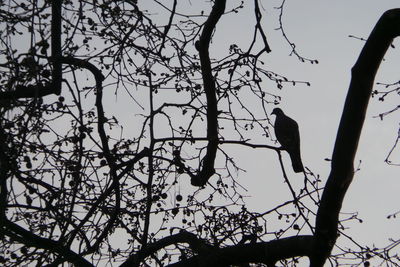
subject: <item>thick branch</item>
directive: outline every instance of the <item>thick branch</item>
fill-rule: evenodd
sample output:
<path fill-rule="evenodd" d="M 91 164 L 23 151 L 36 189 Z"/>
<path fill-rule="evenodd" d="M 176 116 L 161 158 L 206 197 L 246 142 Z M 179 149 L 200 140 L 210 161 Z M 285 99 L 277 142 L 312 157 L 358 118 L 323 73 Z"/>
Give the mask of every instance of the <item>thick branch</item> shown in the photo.
<path fill-rule="evenodd" d="M 61 14 L 62 6 L 62 0 L 52 0 L 52 16 L 51 33 L 52 31 L 51 38 L 52 62 L 53 67 L 52 76 L 52 81 L 54 93 L 58 95 L 61 93 L 62 72 L 61 55 L 61 24 L 62 18 Z"/>
<path fill-rule="evenodd" d="M 6 210 L 8 193 L 7 184 L 7 178 L 9 174 L 8 173 L 10 170 L 9 158 L 7 154 L 8 150 L 7 142 L 6 138 L 6 134 L 4 133 L 2 125 L 0 123 L 0 238 L 4 237 L 3 236 L 3 221 L 5 220 L 6 216 Z"/>
<path fill-rule="evenodd" d="M 14 238 L 19 238 L 23 239 L 23 243 L 29 246 L 48 250 L 58 254 L 65 258 L 69 262 L 73 263 L 77 266 L 94 266 L 81 256 L 74 252 L 68 248 L 57 242 L 52 240 L 40 237 L 31 232 L 12 222 L 7 219 L 3 221 L 4 225 L 7 230 L 5 231 L 11 231 L 15 234 Z"/>
<path fill-rule="evenodd" d="M 65 64 L 69 64 L 76 67 L 80 68 L 84 68 L 88 70 L 94 75 L 96 82 L 97 83 L 101 83 L 105 78 L 99 69 L 94 65 L 88 61 L 72 57 L 62 57 L 61 60 L 61 62 Z"/>
<path fill-rule="evenodd" d="M 203 81 L 207 102 L 207 136 L 208 142 L 206 154 L 203 159 L 203 164 L 201 169 L 197 175 L 191 177 L 191 183 L 195 186 L 204 186 L 208 180 L 215 172 L 214 165 L 218 143 L 218 122 L 217 117 L 218 115 L 215 83 L 211 68 L 211 62 L 209 56 L 209 46 L 212 34 L 218 21 L 223 14 L 225 9 L 226 0 L 216 0 L 212 10 L 204 26 L 204 28 L 199 40 L 196 44 L 196 48 L 198 49 L 200 58 L 201 68 Z"/>
<path fill-rule="evenodd" d="M 208 252 L 170 265 L 171 267 L 188 266 L 194 267 L 199 266 L 215 267 L 231 265 L 235 265 L 243 263 L 264 263 L 270 266 L 274 266 L 275 262 L 284 259 L 300 256 L 306 256 L 311 254 L 313 247 L 313 236 L 295 236 L 287 238 L 275 240 L 268 242 L 244 244 L 217 249 Z"/>
<path fill-rule="evenodd" d="M 186 243 L 197 253 L 199 253 L 210 250 L 211 248 L 206 242 L 200 239 L 194 234 L 189 232 L 184 231 L 179 233 L 166 237 L 154 243 L 149 244 L 143 249 L 138 253 L 130 256 L 120 267 L 133 266 L 139 266 L 139 263 L 149 256 L 161 249 L 162 249 L 168 246 L 180 243 Z"/>
<path fill-rule="evenodd" d="M 11 99 L 30 98 L 41 97 L 49 95 L 54 93 L 54 88 L 52 84 L 47 84 L 45 85 L 39 84 L 35 85 L 31 85 L 25 86 L 21 85 L 17 85 L 15 90 L 13 91 L 0 92 L 0 98 L 1 100 L 6 99 Z"/>
<path fill-rule="evenodd" d="M 332 248 L 336 241 L 338 221 L 339 214 L 345 194 L 353 178 L 354 172 L 353 163 L 366 112 L 376 73 L 385 53 L 395 37 L 400 35 L 400 9 L 393 9 L 384 13 L 373 30 L 352 70 L 352 77 L 337 135 L 332 160 L 332 168 L 324 191 L 322 197 L 316 220 L 316 238 L 314 254 L 311 258 L 311 266 L 322 266 L 331 253 Z"/>

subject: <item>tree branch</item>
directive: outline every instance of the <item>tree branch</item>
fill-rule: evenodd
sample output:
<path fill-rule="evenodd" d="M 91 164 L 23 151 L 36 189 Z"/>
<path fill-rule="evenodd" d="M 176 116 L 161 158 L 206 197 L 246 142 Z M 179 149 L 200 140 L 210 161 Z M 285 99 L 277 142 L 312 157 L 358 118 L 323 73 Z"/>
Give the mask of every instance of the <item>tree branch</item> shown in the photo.
<path fill-rule="evenodd" d="M 331 171 L 324 191 L 322 197 L 316 220 L 316 239 L 314 253 L 310 260 L 313 267 L 322 266 L 329 256 L 338 236 L 337 228 L 339 214 L 345 194 L 352 181 L 354 173 L 353 164 L 367 108 L 373 85 L 375 76 L 384 55 L 395 37 L 400 35 L 400 9 L 394 9 L 385 12 L 377 23 L 366 43 L 357 61 L 352 69 L 352 77 L 342 116 L 339 127 L 332 158 Z"/>
<path fill-rule="evenodd" d="M 179 262 L 169 265 L 170 267 L 191 266 L 193 267 L 198 266 L 217 267 L 231 265 L 235 265 L 243 263 L 264 263 L 270 266 L 274 266 L 275 262 L 284 259 L 300 256 L 307 256 L 312 253 L 313 245 L 313 236 L 308 235 L 306 236 L 297 236 L 280 239 L 267 242 L 243 244 L 216 249 L 207 252 L 207 254 L 201 254 Z"/>
<path fill-rule="evenodd" d="M 264 48 L 260 53 L 264 51 L 265 51 L 268 53 L 272 52 L 271 51 L 271 49 L 267 41 L 267 39 L 261 24 L 262 13 L 260 11 L 258 0 L 254 0 L 255 10 L 256 24 L 256 28 L 259 32 L 260 33 L 264 44 Z"/>
<path fill-rule="evenodd" d="M 54 93 L 58 95 L 61 93 L 62 73 L 61 54 L 62 56 L 61 49 L 61 25 L 62 17 L 61 13 L 62 7 L 62 0 L 53 0 L 52 3 L 52 17 L 51 30 L 52 34 L 51 35 L 51 44 L 52 58 L 51 58 L 53 66 L 52 77 L 52 82 Z"/>
<path fill-rule="evenodd" d="M 3 221 L 7 232 L 11 231 L 15 234 L 14 238 L 20 238 L 22 241 L 21 242 L 29 246 L 48 250 L 61 256 L 69 262 L 73 263 L 77 266 L 89 267 L 94 266 L 81 256 L 58 242 L 48 239 L 40 237 L 18 225 L 6 219 Z"/>
<path fill-rule="evenodd" d="M 79 68 L 84 68 L 88 70 L 93 74 L 96 81 L 96 83 L 101 82 L 105 79 L 105 78 L 99 69 L 94 65 L 88 61 L 72 57 L 62 57 L 61 60 L 61 62 L 65 64 L 69 64 Z"/>
<path fill-rule="evenodd" d="M 208 142 L 206 154 L 203 159 L 203 164 L 198 174 L 191 176 L 191 184 L 195 186 L 204 186 L 212 175 L 215 173 L 214 165 L 218 144 L 218 121 L 217 116 L 218 116 L 215 81 L 212 74 L 211 63 L 209 56 L 209 46 L 212 34 L 218 21 L 223 14 L 225 9 L 226 0 L 216 0 L 212 10 L 204 26 L 204 28 L 199 41 L 196 42 L 196 47 L 199 52 L 201 67 L 203 81 L 207 102 L 207 136 Z"/>
<path fill-rule="evenodd" d="M 163 238 L 156 242 L 149 244 L 142 250 L 138 253 L 130 256 L 120 267 L 134 266 L 138 266 L 140 262 L 144 260 L 147 257 L 161 249 L 166 247 L 170 245 L 181 243 L 187 243 L 195 252 L 199 253 L 210 250 L 211 246 L 201 239 L 199 239 L 195 234 L 185 231 Z"/>

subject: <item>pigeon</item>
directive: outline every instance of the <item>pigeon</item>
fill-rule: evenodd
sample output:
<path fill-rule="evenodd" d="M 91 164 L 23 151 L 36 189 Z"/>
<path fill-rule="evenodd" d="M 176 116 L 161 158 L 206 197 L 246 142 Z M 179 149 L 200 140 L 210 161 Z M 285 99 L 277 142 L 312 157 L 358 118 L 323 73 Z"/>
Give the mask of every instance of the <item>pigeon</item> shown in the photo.
<path fill-rule="evenodd" d="M 270 115 L 275 114 L 276 116 L 275 125 L 274 123 L 275 134 L 277 139 L 281 145 L 283 150 L 287 151 L 289 155 L 292 162 L 293 171 L 297 173 L 304 171 L 300 153 L 300 138 L 298 125 L 296 121 L 289 117 L 285 115 L 283 111 L 279 108 L 275 108 Z"/>

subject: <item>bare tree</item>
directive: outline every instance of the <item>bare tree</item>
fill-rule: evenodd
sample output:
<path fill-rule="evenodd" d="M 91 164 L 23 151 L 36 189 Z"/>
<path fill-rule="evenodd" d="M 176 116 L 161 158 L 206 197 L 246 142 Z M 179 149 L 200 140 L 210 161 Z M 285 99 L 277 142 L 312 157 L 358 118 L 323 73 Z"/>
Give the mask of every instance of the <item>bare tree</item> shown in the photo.
<path fill-rule="evenodd" d="M 270 111 L 281 99 L 263 87 L 264 79 L 273 82 L 280 89 L 285 83 L 310 85 L 305 81 L 296 81 L 267 69 L 262 60 L 271 50 L 261 22 L 262 14 L 258 0 L 253 1 L 254 21 L 253 38 L 245 49 L 236 44 L 231 44 L 226 54 L 214 58 L 210 44 L 214 36 L 218 34 L 218 23 L 223 16 L 239 12 L 244 6 L 243 1 L 227 11 L 225 0 L 215 0 L 190 13 L 185 5 L 175 0 L 165 5 L 162 1 L 49 1 L 30 0 L 4 3 L 0 10 L 1 27 L 0 82 L 0 182 L 1 263 L 7 266 L 28 264 L 55 266 L 70 262 L 77 266 L 109 265 L 138 266 L 161 265 L 182 266 L 277 265 L 293 266 L 303 257 L 308 257 L 311 266 L 322 266 L 328 260 L 338 263 L 345 262 L 351 256 L 357 264 L 366 263 L 372 257 L 378 257 L 390 264 L 399 264 L 399 257 L 390 252 L 400 243 L 395 240 L 386 247 L 377 249 L 356 243 L 356 249 L 331 253 L 339 234 L 345 235 L 339 215 L 344 197 L 354 175 L 353 162 L 376 72 L 388 47 L 399 32 L 400 9 L 388 10 L 378 21 L 352 70 L 352 77 L 332 157 L 332 167 L 326 185 L 322 187 L 318 176 L 306 168 L 304 175 L 304 187 L 298 193 L 293 189 L 281 159 L 281 148 L 275 145 L 271 137 Z M 229 151 L 230 146 L 276 151 L 284 179 L 291 193 L 286 201 L 264 212 L 255 212 L 247 209 L 241 186 L 235 179 L 242 170 Z M 280 29 L 296 55 L 302 62 L 319 63 L 300 55 L 286 35 L 280 19 Z M 280 229 L 269 229 L 267 221 L 282 221 Z M 109 99 L 118 99 L 116 108 Z M 181 186 L 189 184 L 192 188 L 183 190 Z M 283 13 L 284 2 L 278 10 Z"/>

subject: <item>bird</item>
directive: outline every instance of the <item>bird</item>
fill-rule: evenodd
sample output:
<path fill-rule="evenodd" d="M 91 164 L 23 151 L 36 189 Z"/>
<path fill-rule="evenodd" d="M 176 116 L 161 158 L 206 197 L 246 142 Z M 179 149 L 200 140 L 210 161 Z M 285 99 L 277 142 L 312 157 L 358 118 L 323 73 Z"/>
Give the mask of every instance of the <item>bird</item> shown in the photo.
<path fill-rule="evenodd" d="M 283 111 L 279 108 L 275 108 L 270 115 L 276 115 L 275 124 L 274 122 L 275 135 L 277 139 L 281 145 L 282 149 L 286 151 L 289 154 L 294 172 L 298 173 L 304 171 L 304 169 L 301 158 L 300 149 L 300 139 L 299 128 L 297 122 L 291 118 L 285 115 Z"/>

